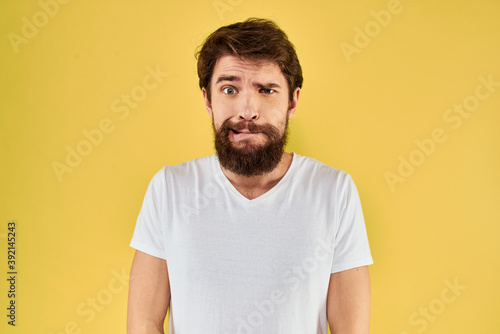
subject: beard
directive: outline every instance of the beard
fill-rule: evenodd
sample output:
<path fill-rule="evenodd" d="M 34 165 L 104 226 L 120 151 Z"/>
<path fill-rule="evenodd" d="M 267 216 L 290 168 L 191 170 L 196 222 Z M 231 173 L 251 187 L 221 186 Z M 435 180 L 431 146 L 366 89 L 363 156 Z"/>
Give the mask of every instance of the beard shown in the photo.
<path fill-rule="evenodd" d="M 214 132 L 214 145 L 221 165 L 226 169 L 236 174 L 248 177 L 263 175 L 274 170 L 281 160 L 287 140 L 288 132 L 288 119 L 286 116 L 285 121 L 285 129 L 283 133 L 276 127 L 270 124 L 266 124 L 258 125 L 252 122 L 242 121 L 238 123 L 233 123 L 228 119 L 224 121 L 220 128 L 216 131 L 213 119 L 212 124 Z M 233 130 L 242 130 L 247 129 L 252 132 L 259 132 L 263 134 L 268 138 L 266 144 L 256 144 L 250 139 L 244 139 L 237 142 L 230 141 L 230 135 Z"/>

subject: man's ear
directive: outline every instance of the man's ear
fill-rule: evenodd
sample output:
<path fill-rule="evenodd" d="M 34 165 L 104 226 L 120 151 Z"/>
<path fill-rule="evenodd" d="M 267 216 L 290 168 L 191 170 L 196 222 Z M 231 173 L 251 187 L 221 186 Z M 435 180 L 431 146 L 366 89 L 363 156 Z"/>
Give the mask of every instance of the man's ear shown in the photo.
<path fill-rule="evenodd" d="M 202 90 L 205 106 L 208 113 L 211 118 L 213 118 L 212 105 L 208 98 L 208 95 L 206 90 L 203 86 Z"/>
<path fill-rule="evenodd" d="M 300 93 L 300 87 L 297 87 L 294 91 L 292 98 L 293 99 L 289 102 L 288 113 L 287 111 L 288 117 L 288 119 L 291 119 L 294 114 L 296 110 Z"/>

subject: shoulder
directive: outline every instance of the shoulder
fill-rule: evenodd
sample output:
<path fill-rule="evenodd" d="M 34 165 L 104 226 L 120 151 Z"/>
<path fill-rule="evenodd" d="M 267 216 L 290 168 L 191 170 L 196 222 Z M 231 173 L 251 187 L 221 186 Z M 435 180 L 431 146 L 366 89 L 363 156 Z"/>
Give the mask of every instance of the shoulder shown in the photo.
<path fill-rule="evenodd" d="M 321 181 L 325 181 L 329 180 L 343 183 L 347 181 L 352 180 L 351 176 L 346 172 L 340 169 L 335 168 L 325 164 L 313 158 L 296 154 L 294 152 L 294 157 L 296 164 L 296 169 L 299 174 L 305 175 L 314 180 Z"/>
<path fill-rule="evenodd" d="M 343 170 L 329 166 L 313 158 L 299 155 L 294 153 L 296 159 L 295 174 L 295 180 L 302 187 L 313 187 L 315 193 L 326 194 L 328 193 L 333 194 L 339 198 L 350 194 L 357 191 L 355 184 L 350 174 Z"/>
<path fill-rule="evenodd" d="M 217 157 L 214 155 L 209 156 L 200 157 L 175 165 L 166 166 L 163 168 L 166 173 L 181 174 L 188 174 L 199 171 L 203 171 L 208 169 L 212 167 L 216 161 Z"/>
<path fill-rule="evenodd" d="M 152 183 L 164 185 L 170 183 L 183 180 L 197 178 L 204 174 L 208 175 L 213 173 L 214 166 L 216 166 L 217 158 L 214 154 L 210 156 L 207 156 L 193 159 L 179 164 L 164 166 L 153 176 Z"/>
<path fill-rule="evenodd" d="M 350 174 L 343 170 L 332 167 L 313 158 L 304 156 L 296 155 L 296 159 L 291 184 L 301 193 L 326 203 L 335 203 L 335 208 L 343 207 L 357 194 L 357 190 Z"/>

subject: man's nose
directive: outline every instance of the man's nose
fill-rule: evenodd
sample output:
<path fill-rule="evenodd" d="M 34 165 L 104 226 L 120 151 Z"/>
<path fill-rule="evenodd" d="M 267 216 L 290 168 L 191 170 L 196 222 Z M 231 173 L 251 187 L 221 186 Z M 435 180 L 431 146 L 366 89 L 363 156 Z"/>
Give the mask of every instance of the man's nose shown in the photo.
<path fill-rule="evenodd" d="M 258 120 L 259 116 L 259 106 L 257 98 L 252 93 L 248 93 L 243 99 L 241 107 L 239 114 L 239 119 L 248 121 L 253 120 Z"/>

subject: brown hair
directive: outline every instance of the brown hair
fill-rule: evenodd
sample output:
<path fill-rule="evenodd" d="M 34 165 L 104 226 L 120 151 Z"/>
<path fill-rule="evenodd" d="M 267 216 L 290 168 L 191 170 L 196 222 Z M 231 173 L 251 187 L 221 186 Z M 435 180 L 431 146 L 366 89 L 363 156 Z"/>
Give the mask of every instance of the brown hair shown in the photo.
<path fill-rule="evenodd" d="M 211 101 L 210 89 L 210 85 L 215 65 L 218 59 L 225 55 L 230 55 L 237 56 L 241 58 L 256 61 L 270 61 L 274 62 L 278 65 L 287 81 L 289 90 L 289 100 L 292 101 L 294 89 L 302 86 L 303 80 L 301 67 L 293 45 L 288 39 L 287 35 L 281 30 L 275 22 L 266 19 L 250 18 L 245 21 L 232 24 L 218 29 L 206 38 L 200 49 L 196 54 L 199 83 L 200 89 L 205 88 L 207 92 L 208 100 Z"/>

